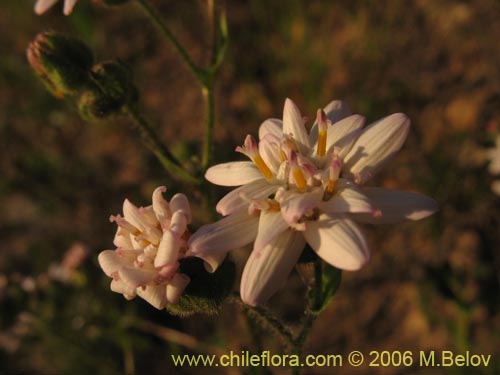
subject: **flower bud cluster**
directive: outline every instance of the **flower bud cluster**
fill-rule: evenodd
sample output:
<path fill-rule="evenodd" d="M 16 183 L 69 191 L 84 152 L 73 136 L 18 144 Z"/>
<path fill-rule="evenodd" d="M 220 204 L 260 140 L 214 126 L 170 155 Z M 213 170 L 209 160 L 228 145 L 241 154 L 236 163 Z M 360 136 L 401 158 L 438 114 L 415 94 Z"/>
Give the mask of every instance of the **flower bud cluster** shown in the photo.
<path fill-rule="evenodd" d="M 92 52 L 86 44 L 76 38 L 55 32 L 49 31 L 38 34 L 27 50 L 28 61 L 35 72 L 52 94 L 58 98 L 73 97 L 77 99 L 80 114 L 86 119 L 93 120 L 102 119 L 121 112 L 124 107 L 137 101 L 138 94 L 133 82 L 132 72 L 125 63 L 118 61 L 107 61 L 95 63 Z"/>

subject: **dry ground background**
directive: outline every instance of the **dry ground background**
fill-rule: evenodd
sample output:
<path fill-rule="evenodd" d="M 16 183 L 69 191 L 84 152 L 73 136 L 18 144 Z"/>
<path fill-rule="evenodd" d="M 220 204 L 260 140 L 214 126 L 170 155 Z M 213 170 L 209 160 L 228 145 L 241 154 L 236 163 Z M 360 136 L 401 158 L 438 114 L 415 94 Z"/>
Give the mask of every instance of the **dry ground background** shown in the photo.
<path fill-rule="evenodd" d="M 280 1 L 226 1 L 231 42 L 217 85 L 217 113 L 216 136 L 219 161 L 234 157 L 233 150 L 248 132 L 255 134 L 262 119 L 281 116 L 284 99 L 290 96 L 311 119 L 318 108 L 335 98 L 346 100 L 354 110 L 372 121 L 394 112 L 406 112 L 412 120 L 412 131 L 400 155 L 376 179 L 377 184 L 422 192 L 438 200 L 441 212 L 421 222 L 368 229 L 373 252 L 371 263 L 358 273 L 346 273 L 339 292 L 316 323 L 306 344 L 306 353 L 323 354 L 378 350 L 448 350 L 493 355 L 492 364 L 486 369 L 454 368 L 445 370 L 413 368 L 358 368 L 357 374 L 500 373 L 500 199 L 489 190 L 493 178 L 488 174 L 484 148 L 494 145 L 494 135 L 500 132 L 500 2 L 492 0 Z M 203 109 L 199 88 L 173 51 L 133 4 L 112 10 L 80 0 L 72 17 L 64 17 L 57 6 L 41 18 L 32 13 L 32 1 L 6 0 L 0 8 L 0 373 L 80 374 L 149 373 L 215 373 L 211 369 L 173 368 L 169 353 L 199 353 L 165 341 L 141 329 L 128 327 L 128 322 L 146 320 L 195 335 L 203 343 L 237 351 L 244 349 L 280 351 L 274 340 L 236 313 L 238 308 L 227 303 L 218 317 L 197 316 L 183 320 L 156 311 L 140 299 L 129 302 L 108 290 L 109 279 L 98 269 L 97 252 L 110 247 L 115 228 L 107 219 L 120 211 L 125 196 L 138 204 L 146 204 L 154 187 L 163 184 L 182 190 L 141 145 L 123 118 L 92 125 L 81 120 L 71 103 L 51 97 L 31 72 L 25 58 L 25 47 L 38 32 L 49 29 L 68 32 L 91 44 L 100 60 L 119 57 L 132 65 L 141 95 L 141 104 L 166 143 L 181 153 L 195 146 L 202 134 Z M 153 1 L 197 61 L 207 60 L 205 1 L 200 0 Z M 291 277 L 288 288 L 275 297 L 270 306 L 293 325 L 302 317 L 304 288 L 296 274 Z M 89 255 L 67 281 L 54 280 L 54 270 L 69 249 L 81 248 Z M 314 368 L 305 373 L 330 374 L 332 369 Z M 263 373 L 255 369 L 232 369 L 233 373 Z M 352 367 L 335 368 L 339 374 L 353 373 Z"/>

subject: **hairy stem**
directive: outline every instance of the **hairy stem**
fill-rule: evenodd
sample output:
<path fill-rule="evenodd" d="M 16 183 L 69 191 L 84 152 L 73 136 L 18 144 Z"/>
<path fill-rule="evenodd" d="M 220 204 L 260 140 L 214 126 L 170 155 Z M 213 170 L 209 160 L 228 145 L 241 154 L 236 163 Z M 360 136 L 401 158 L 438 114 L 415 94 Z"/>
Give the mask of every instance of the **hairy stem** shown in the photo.
<path fill-rule="evenodd" d="M 321 303 L 321 295 L 323 286 L 322 283 L 322 263 L 320 259 L 317 259 L 314 263 L 314 282 L 311 290 L 309 291 L 308 306 L 306 310 L 302 328 L 294 341 L 293 353 L 300 357 L 303 351 L 303 347 L 312 326 L 318 315 L 318 314 L 313 311 L 317 311 L 318 307 Z M 300 374 L 300 368 L 296 367 L 292 369 L 292 374 Z"/>
<path fill-rule="evenodd" d="M 275 333 L 278 337 L 285 347 L 289 348 L 294 347 L 294 341 L 292 332 L 276 317 L 269 312 L 269 311 L 259 307 L 254 307 L 244 304 L 237 292 L 229 297 L 231 301 L 235 303 L 241 307 L 244 313 L 257 322 L 263 327 Z"/>

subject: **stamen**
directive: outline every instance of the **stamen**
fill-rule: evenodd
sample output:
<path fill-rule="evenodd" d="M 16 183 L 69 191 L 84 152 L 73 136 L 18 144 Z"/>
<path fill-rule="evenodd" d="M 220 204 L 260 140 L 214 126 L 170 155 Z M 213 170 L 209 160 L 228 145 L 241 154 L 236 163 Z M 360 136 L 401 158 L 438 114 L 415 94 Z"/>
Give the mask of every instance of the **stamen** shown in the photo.
<path fill-rule="evenodd" d="M 303 192 L 307 189 L 307 183 L 302 170 L 298 164 L 297 159 L 297 155 L 296 153 L 292 151 L 289 156 L 290 168 L 291 166 L 290 172 L 296 185 L 299 190 Z"/>
<path fill-rule="evenodd" d="M 329 195 L 333 194 L 333 190 L 334 191 L 337 184 L 337 181 L 331 180 L 329 180 L 327 186 L 325 190 Z"/>
<path fill-rule="evenodd" d="M 280 203 L 275 200 L 268 199 L 267 202 L 269 205 L 268 210 L 271 211 L 279 212 L 281 210 Z"/>
<path fill-rule="evenodd" d="M 330 160 L 327 170 L 327 174 L 325 190 L 325 196 L 329 198 L 332 196 L 337 184 L 341 169 L 341 163 L 340 159 L 335 151 L 329 154 Z"/>
<path fill-rule="evenodd" d="M 317 156 L 324 156 L 326 153 L 327 130 L 327 129 L 330 122 L 323 110 L 318 109 L 317 113 L 318 133 Z"/>
<path fill-rule="evenodd" d="M 282 147 L 287 153 L 289 149 L 290 150 L 296 152 L 298 152 L 298 148 L 296 144 L 292 134 L 288 134 L 290 135 L 283 135 L 282 142 Z"/>
<path fill-rule="evenodd" d="M 269 180 L 270 179 L 273 177 L 273 173 L 272 172 L 266 164 L 260 155 L 259 153 L 255 158 L 252 159 L 252 160 L 264 176 L 265 178 Z"/>
<path fill-rule="evenodd" d="M 250 135 L 246 136 L 243 146 L 238 146 L 235 151 L 242 153 L 251 159 L 267 180 L 273 178 L 273 174 L 262 158 L 259 152 L 256 140 Z"/>

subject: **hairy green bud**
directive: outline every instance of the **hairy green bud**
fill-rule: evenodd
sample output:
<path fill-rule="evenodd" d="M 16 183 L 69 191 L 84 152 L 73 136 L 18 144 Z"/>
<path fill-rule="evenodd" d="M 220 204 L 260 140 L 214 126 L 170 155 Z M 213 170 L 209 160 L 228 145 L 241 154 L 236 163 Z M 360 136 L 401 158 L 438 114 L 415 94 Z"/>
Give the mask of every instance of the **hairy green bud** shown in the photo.
<path fill-rule="evenodd" d="M 80 114 L 85 120 L 91 120 L 89 121 L 104 119 L 114 114 L 118 114 L 122 108 L 122 103 L 113 100 L 102 93 L 97 87 L 93 89 L 89 89 L 83 92 L 79 99 L 78 106 Z"/>
<path fill-rule="evenodd" d="M 132 72 L 126 64 L 118 60 L 116 61 L 108 61 L 102 62 L 93 66 L 90 73 L 93 81 L 97 85 L 104 95 L 108 97 L 112 100 L 123 105 L 131 102 L 137 100 L 137 91 L 133 83 Z"/>
<path fill-rule="evenodd" d="M 40 78 L 45 85 L 56 97 L 61 98 L 67 95 L 74 95 L 86 85 L 89 81 L 89 71 L 93 63 L 93 55 L 91 50 L 81 41 L 73 37 L 51 31 L 38 34 L 28 47 L 27 52 L 28 61 L 35 72 Z"/>
<path fill-rule="evenodd" d="M 188 275 L 191 280 L 179 300 L 176 304 L 167 304 L 166 308 L 171 314 L 183 317 L 198 313 L 213 315 L 218 313 L 221 304 L 231 291 L 236 275 L 234 263 L 227 258 L 214 273 L 207 272 L 204 266 L 202 259 L 194 257 L 180 259 L 180 265 L 179 272 Z"/>
<path fill-rule="evenodd" d="M 82 94 L 79 101 L 79 109 L 81 114 L 85 119 L 92 120 L 104 119 L 112 115 L 119 114 L 126 105 L 136 102 L 138 96 L 137 91 L 133 83 L 131 70 L 122 61 L 107 61 L 95 65 L 91 68 L 90 75 L 92 83 Z"/>

